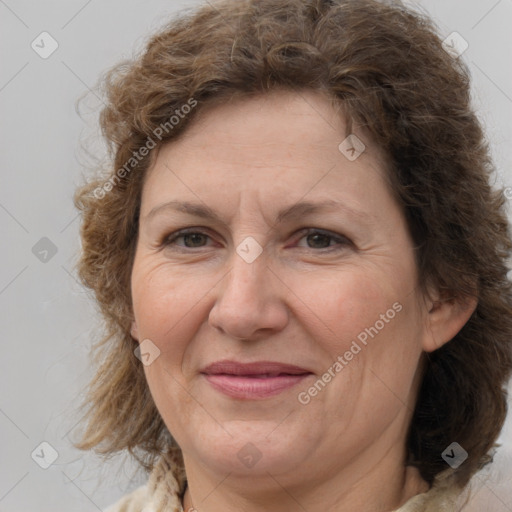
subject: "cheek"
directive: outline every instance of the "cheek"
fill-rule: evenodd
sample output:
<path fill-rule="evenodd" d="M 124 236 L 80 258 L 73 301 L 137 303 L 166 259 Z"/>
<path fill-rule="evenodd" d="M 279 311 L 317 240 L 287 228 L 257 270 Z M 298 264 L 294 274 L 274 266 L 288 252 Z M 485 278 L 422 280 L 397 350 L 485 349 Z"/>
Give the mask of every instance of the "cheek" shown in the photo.
<path fill-rule="evenodd" d="M 388 385 L 393 389 L 403 389 L 406 393 L 414 376 L 421 350 L 421 326 L 415 293 L 411 293 L 407 278 L 393 279 L 383 273 L 379 275 L 359 269 L 352 269 L 336 274 L 336 279 L 320 281 L 309 278 L 300 282 L 293 292 L 303 301 L 302 312 L 297 313 L 303 320 L 308 317 L 312 320 L 302 323 L 316 347 L 322 349 L 324 369 L 344 374 L 354 386 L 362 385 L 371 377 L 376 388 Z M 337 383 L 334 387 L 346 385 L 345 379 L 335 379 Z"/>
<path fill-rule="evenodd" d="M 171 333 L 173 329 L 182 323 L 200 301 L 206 290 L 204 282 L 188 276 L 180 275 L 180 271 L 167 268 L 163 265 L 152 268 L 134 265 L 132 277 L 132 295 L 135 315 L 139 329 L 147 337 L 155 336 L 159 337 L 165 332 Z"/>
<path fill-rule="evenodd" d="M 150 366 L 146 366 L 144 370 L 149 389 L 156 407 L 166 426 L 176 439 L 187 439 L 187 431 L 189 427 L 193 423 L 195 412 L 198 406 L 198 402 L 188 390 L 187 384 L 177 371 L 173 370 L 172 365 L 164 355 L 153 362 Z"/>
<path fill-rule="evenodd" d="M 140 262 L 134 265 L 132 277 L 132 293 L 134 312 L 139 334 L 139 340 L 150 339 L 158 348 L 161 354 L 149 365 L 143 367 L 147 382 L 155 403 L 166 425 L 174 432 L 180 433 L 182 425 L 189 422 L 191 412 L 197 405 L 188 390 L 189 384 L 183 370 L 184 357 L 196 336 L 196 332 L 200 324 L 201 306 L 201 299 L 207 299 L 205 286 L 205 282 L 169 269 L 167 265 L 145 266 Z"/>
<path fill-rule="evenodd" d="M 182 368 L 183 356 L 191 339 L 194 339 L 195 331 L 198 327 L 197 315 L 201 307 L 201 298 L 205 295 L 204 285 L 189 277 L 181 277 L 175 272 L 171 272 L 163 266 L 149 269 L 134 265 L 134 270 L 132 276 L 132 296 L 139 341 L 148 339 L 157 346 L 160 351 L 160 356 L 156 361 L 167 371 L 177 376 L 181 373 Z M 147 378 L 150 385 L 156 379 L 152 372 L 157 369 L 152 365 L 145 368 Z M 168 380 L 169 375 L 162 375 L 163 380 Z"/>
<path fill-rule="evenodd" d="M 401 299 L 399 290 L 397 290 L 385 279 L 370 275 L 362 269 L 349 269 L 336 273 L 328 279 L 322 280 L 314 279 L 310 276 L 300 281 L 294 288 L 294 292 L 303 304 L 302 309 L 310 312 L 306 315 L 315 320 L 311 322 L 309 328 L 314 339 L 323 344 L 329 353 L 334 356 L 350 348 L 351 341 L 358 339 L 363 342 L 370 336 L 368 329 L 373 334 L 375 323 L 379 332 L 385 327 L 389 327 L 387 322 L 384 326 L 381 315 L 391 323 L 395 317 L 399 316 L 395 310 L 400 306 L 393 308 L 393 304 Z M 320 335 L 324 341 L 319 340 Z"/>
<path fill-rule="evenodd" d="M 324 375 L 328 385 L 317 385 L 318 392 L 311 388 L 303 390 L 311 399 L 311 413 L 323 414 L 328 413 L 341 419 L 339 423 L 331 427 L 337 432 L 351 429 L 359 435 L 370 438 L 404 410 L 404 404 L 413 403 L 413 383 L 421 351 L 421 332 L 415 295 L 399 281 L 367 273 L 347 272 L 328 285 L 309 287 L 310 293 L 304 301 L 315 314 L 311 316 L 322 320 L 308 326 L 316 347 L 323 349 Z"/>

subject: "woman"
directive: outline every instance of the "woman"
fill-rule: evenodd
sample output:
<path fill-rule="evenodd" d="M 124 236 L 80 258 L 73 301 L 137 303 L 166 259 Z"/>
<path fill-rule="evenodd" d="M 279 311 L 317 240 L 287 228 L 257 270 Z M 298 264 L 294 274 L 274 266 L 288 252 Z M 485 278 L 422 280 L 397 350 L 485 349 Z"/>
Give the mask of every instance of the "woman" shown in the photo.
<path fill-rule="evenodd" d="M 469 77 L 463 64 L 445 51 L 430 21 L 400 5 L 366 0 L 225 0 L 178 19 L 152 38 L 141 57 L 112 71 L 106 79 L 107 103 L 100 120 L 113 157 L 112 172 L 80 187 L 74 200 L 83 213 L 80 277 L 95 293 L 109 329 L 98 351 L 102 359 L 90 390 L 87 428 L 78 447 L 109 454 L 126 449 L 150 472 L 148 483 L 120 500 L 108 512 L 242 511 L 451 511 L 460 509 L 468 481 L 487 462 L 507 413 L 504 386 L 512 371 L 512 303 L 506 263 L 512 249 L 501 194 L 488 186 L 492 166 L 480 125 L 469 103 Z"/>

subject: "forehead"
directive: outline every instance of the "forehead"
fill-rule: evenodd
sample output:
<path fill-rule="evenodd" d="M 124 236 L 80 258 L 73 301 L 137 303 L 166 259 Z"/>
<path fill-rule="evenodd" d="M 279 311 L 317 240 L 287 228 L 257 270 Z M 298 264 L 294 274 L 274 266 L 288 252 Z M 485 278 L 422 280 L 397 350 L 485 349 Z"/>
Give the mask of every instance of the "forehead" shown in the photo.
<path fill-rule="evenodd" d="M 255 187 L 271 180 L 273 188 L 282 187 L 282 193 L 304 193 L 313 186 L 314 182 L 323 176 L 321 186 L 340 186 L 339 172 L 330 172 L 334 167 L 346 175 L 341 176 L 347 184 L 366 171 L 366 179 L 372 179 L 371 175 L 376 173 L 385 179 L 386 156 L 372 142 L 368 134 L 359 127 L 354 128 L 354 133 L 349 133 L 342 113 L 334 107 L 330 98 L 316 91 L 295 92 L 285 91 L 277 91 L 256 97 L 246 98 L 206 107 L 178 139 L 169 141 L 161 147 L 146 177 L 145 195 L 162 192 L 165 182 L 169 185 L 183 174 L 196 186 L 222 184 L 223 188 L 233 190 L 236 185 L 240 187 Z M 354 134 L 359 142 L 364 140 L 364 150 L 360 157 L 353 161 L 347 160 L 348 150 Z M 364 167 L 373 169 L 370 174 Z"/>
<path fill-rule="evenodd" d="M 353 134 L 347 133 L 343 116 L 334 109 L 330 100 L 319 94 L 302 95 L 290 94 L 258 97 L 213 107 L 202 113 L 179 138 L 166 143 L 161 147 L 144 183 L 140 216 L 144 229 L 156 233 L 174 223 L 198 222 L 238 231 L 266 229 L 279 224 L 283 227 L 299 224 L 322 224 L 334 230 L 346 231 L 364 241 L 366 247 L 389 244 L 392 239 L 397 247 L 409 243 L 403 208 L 398 203 L 387 179 L 386 159 L 365 133 L 356 126 Z M 364 149 L 355 159 L 340 150 L 348 135 L 356 135 L 364 144 Z"/>
<path fill-rule="evenodd" d="M 214 100 L 214 103 L 199 106 L 194 110 L 195 118 L 176 142 L 184 139 L 188 145 L 199 147 L 226 145 L 233 149 L 236 143 L 241 149 L 256 145 L 260 148 L 279 144 L 283 148 L 292 147 L 296 150 L 307 149 L 312 146 L 330 148 L 336 146 L 351 134 L 346 122 L 343 103 L 324 92 L 312 90 L 296 91 L 278 89 L 273 91 L 254 96 L 237 96 L 227 101 Z M 366 142 L 366 154 L 371 154 L 381 159 L 385 159 L 385 154 L 374 144 L 368 131 L 356 124 L 353 128 L 353 132 Z"/>

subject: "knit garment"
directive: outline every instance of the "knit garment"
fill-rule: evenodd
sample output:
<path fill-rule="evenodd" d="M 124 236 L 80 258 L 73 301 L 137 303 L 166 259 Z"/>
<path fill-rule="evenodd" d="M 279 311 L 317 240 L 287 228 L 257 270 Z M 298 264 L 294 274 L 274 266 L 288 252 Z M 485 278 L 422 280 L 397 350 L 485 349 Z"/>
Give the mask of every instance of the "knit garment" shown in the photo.
<path fill-rule="evenodd" d="M 186 478 L 180 449 L 174 449 L 168 453 L 161 456 L 151 472 L 147 483 L 126 495 L 105 510 L 105 512 L 183 512 L 181 500 L 186 488 Z M 447 470 L 437 476 L 432 488 L 427 492 L 414 496 L 403 506 L 391 512 L 455 512 L 457 500 L 462 491 L 453 484 L 451 470 Z"/>

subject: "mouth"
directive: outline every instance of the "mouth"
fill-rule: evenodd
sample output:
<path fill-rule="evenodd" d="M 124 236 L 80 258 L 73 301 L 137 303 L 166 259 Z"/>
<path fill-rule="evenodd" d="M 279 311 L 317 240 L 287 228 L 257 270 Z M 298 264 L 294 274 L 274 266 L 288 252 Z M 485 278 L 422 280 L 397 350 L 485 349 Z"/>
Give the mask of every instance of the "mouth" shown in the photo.
<path fill-rule="evenodd" d="M 263 399 L 277 395 L 293 387 L 313 373 L 306 369 L 298 366 L 275 362 L 265 361 L 250 363 L 241 363 L 234 361 L 219 361 L 204 368 L 201 373 L 214 389 L 232 398 L 246 400 Z"/>

